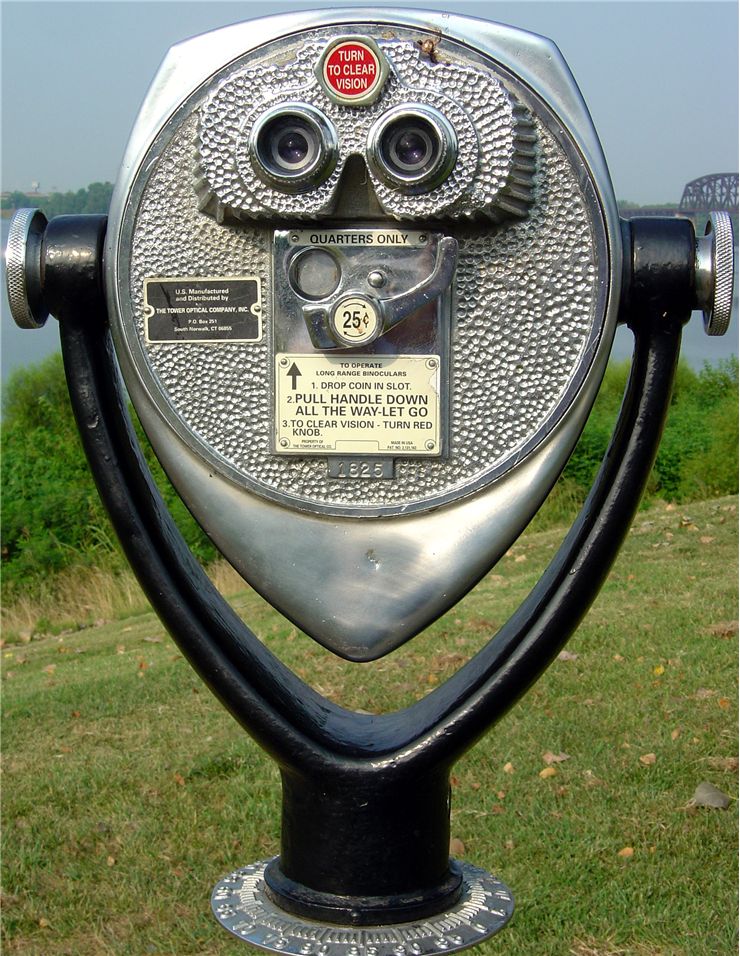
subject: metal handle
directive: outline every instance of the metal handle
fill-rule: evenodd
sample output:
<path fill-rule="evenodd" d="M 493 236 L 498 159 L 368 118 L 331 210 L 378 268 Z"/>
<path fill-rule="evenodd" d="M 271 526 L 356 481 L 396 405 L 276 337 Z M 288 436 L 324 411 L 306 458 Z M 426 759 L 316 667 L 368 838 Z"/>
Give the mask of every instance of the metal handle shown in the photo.
<path fill-rule="evenodd" d="M 369 344 L 388 332 L 410 314 L 440 296 L 452 283 L 457 265 L 458 243 L 453 237 L 445 236 L 438 243 L 434 267 L 429 276 L 406 291 L 390 298 L 382 299 L 362 293 L 345 292 L 331 301 L 318 305 L 304 306 L 302 310 L 312 342 L 316 348 L 323 350 L 354 347 Z M 360 304 L 366 331 L 360 336 L 343 334 L 338 318 L 347 304 L 354 306 Z"/>
<path fill-rule="evenodd" d="M 5 254 L 6 260 L 6 285 L 11 314 L 16 324 L 22 329 L 38 329 L 44 326 L 49 316 L 41 295 L 41 266 L 42 240 L 47 224 L 47 219 L 40 210 L 33 208 L 24 208 L 17 211 L 11 220 Z"/>
<path fill-rule="evenodd" d="M 711 212 L 706 225 L 704 235 L 697 238 L 696 245 L 695 275 L 696 293 L 695 306 L 703 312 L 705 332 L 711 336 L 720 336 L 726 333 L 730 323 L 734 286 L 734 250 L 732 220 L 728 212 Z"/>

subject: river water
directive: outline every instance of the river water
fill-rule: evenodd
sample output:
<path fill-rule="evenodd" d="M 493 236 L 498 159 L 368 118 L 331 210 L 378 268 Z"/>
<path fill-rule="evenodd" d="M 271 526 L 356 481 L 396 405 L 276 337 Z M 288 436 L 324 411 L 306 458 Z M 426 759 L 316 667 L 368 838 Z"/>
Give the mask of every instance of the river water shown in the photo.
<path fill-rule="evenodd" d="M 1 323 L 0 328 L 1 361 L 0 370 L 3 381 L 14 368 L 38 361 L 59 349 L 59 338 L 57 324 L 54 319 L 49 319 L 44 329 L 31 331 L 18 329 L 10 316 L 5 283 L 5 263 L 3 254 L 0 265 L 2 285 L 0 296 Z M 729 332 L 723 337 L 711 338 L 704 333 L 700 312 L 694 314 L 684 334 L 682 357 L 693 367 L 699 369 L 706 360 L 712 363 L 738 354 L 738 330 L 740 323 L 738 312 L 737 245 L 735 251 L 736 278 L 733 317 Z M 632 335 L 624 328 L 618 330 L 612 354 L 613 358 L 620 360 L 631 356 Z M 10 220 L 1 219 L 2 250 L 5 250 Z"/>

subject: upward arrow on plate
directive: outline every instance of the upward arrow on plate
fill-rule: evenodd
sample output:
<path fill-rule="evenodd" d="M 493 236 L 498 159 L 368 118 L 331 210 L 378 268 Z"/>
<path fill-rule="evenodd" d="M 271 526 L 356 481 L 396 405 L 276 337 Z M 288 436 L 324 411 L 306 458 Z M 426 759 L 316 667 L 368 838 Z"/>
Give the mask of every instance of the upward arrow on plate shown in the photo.
<path fill-rule="evenodd" d="M 294 391 L 297 387 L 297 379 L 302 374 L 294 362 L 291 366 L 287 373 L 287 375 L 291 378 L 292 382 L 292 388 Z"/>

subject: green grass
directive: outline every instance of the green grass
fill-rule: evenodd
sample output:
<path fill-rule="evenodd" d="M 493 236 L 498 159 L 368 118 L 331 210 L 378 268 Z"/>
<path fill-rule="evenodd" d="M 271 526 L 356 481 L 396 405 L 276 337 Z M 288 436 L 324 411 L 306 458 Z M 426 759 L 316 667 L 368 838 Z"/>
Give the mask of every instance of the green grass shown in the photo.
<path fill-rule="evenodd" d="M 725 956 L 736 953 L 736 776 L 737 498 L 673 507 L 661 503 L 639 514 L 612 575 L 568 649 L 573 658 L 556 662 L 534 688 L 454 769 L 452 831 L 467 859 L 494 872 L 513 889 L 518 907 L 509 928 L 477 950 L 486 956 Z M 39 956 L 235 954 L 249 952 L 209 916 L 212 884 L 234 868 L 279 852 L 279 782 L 277 770 L 210 695 L 150 612 L 126 620 L 3 648 L 3 910 L 4 954 Z M 270 646 L 312 684 L 337 702 L 369 711 L 401 706 L 428 692 L 480 646 L 518 604 L 556 548 L 563 530 L 528 532 L 477 589 L 426 633 L 376 664 L 354 665 L 337 660 L 305 638 L 248 590 L 238 594 L 234 604 Z M 689 807 L 695 787 L 706 779 L 734 797 L 729 811 Z M 550 778 L 541 777 L 546 752 L 568 754 Z"/>

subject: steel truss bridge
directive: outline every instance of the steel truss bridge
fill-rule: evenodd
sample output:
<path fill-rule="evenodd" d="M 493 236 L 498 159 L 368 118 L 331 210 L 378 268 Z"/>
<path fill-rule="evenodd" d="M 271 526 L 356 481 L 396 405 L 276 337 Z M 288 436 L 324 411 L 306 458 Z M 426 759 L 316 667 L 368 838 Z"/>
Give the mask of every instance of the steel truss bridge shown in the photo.
<path fill-rule="evenodd" d="M 692 219 L 696 225 L 702 226 L 709 211 L 728 211 L 732 217 L 736 245 L 738 241 L 738 173 L 714 173 L 697 178 L 686 184 L 678 207 L 666 206 L 620 206 L 620 214 L 625 217 L 652 216 L 684 216 Z"/>
<path fill-rule="evenodd" d="M 737 214 L 738 208 L 738 173 L 718 173 L 704 176 L 691 181 L 685 187 L 679 205 L 679 211 L 685 214 L 692 215 L 697 212 L 716 211 L 725 211 Z"/>

